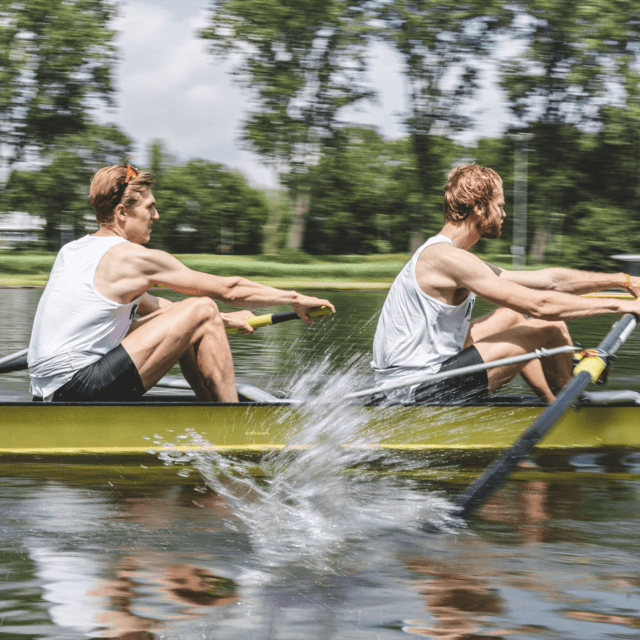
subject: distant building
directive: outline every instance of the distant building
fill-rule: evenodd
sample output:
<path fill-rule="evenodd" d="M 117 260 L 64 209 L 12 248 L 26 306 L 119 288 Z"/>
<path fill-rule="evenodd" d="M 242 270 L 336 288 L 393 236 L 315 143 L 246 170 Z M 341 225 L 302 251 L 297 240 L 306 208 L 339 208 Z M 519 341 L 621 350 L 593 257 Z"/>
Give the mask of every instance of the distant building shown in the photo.
<path fill-rule="evenodd" d="M 0 249 L 14 248 L 15 246 L 25 242 L 37 242 L 39 238 L 39 233 L 47 222 L 42 218 L 23 212 L 12 212 L 0 216 Z"/>

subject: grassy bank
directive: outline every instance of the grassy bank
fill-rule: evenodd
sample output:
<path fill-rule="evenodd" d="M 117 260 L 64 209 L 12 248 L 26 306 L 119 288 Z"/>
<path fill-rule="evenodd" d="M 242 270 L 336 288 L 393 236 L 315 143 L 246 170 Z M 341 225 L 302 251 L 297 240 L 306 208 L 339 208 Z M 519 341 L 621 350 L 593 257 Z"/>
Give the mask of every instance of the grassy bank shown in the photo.
<path fill-rule="evenodd" d="M 308 257 L 304 263 L 282 262 L 271 256 L 232 256 L 186 254 L 175 256 L 192 269 L 221 276 L 243 276 L 262 283 L 283 288 L 318 289 L 387 289 L 411 254 L 398 254 L 377 254 L 362 256 L 331 256 L 312 258 Z M 0 252 L 0 287 L 41 287 L 45 285 L 55 258 L 55 253 L 8 252 Z M 489 260 L 501 266 L 508 267 L 502 255 Z"/>
<path fill-rule="evenodd" d="M 366 288 L 387 288 L 408 258 L 410 254 L 332 257 L 313 259 L 304 264 L 281 262 L 267 256 L 234 256 L 185 254 L 175 256 L 191 269 L 222 276 L 242 276 L 273 286 L 289 288 L 325 289 Z M 37 287 L 45 285 L 55 258 L 54 253 L 29 253 L 1 252 L 0 257 L 0 286 L 26 286 Z"/>

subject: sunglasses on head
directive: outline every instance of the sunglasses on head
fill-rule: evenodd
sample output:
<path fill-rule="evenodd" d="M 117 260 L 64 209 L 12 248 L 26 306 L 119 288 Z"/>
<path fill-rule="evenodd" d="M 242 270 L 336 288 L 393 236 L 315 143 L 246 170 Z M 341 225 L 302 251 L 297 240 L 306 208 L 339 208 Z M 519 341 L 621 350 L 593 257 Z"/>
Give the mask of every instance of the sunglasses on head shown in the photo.
<path fill-rule="evenodd" d="M 135 168 L 130 165 L 127 165 L 127 172 L 123 183 L 117 192 L 114 206 L 120 203 L 120 201 L 130 181 L 138 177 L 139 171 Z"/>

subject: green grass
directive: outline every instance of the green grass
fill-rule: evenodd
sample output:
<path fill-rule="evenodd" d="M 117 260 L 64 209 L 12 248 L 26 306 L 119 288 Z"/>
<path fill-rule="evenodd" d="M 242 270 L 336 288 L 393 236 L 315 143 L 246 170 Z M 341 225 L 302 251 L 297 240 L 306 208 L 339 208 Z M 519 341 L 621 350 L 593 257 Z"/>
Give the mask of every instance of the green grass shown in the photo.
<path fill-rule="evenodd" d="M 314 288 L 337 289 L 370 287 L 383 289 L 388 287 L 402 267 L 410 257 L 409 253 L 384 254 L 312 257 L 307 264 L 294 264 L 279 262 L 272 256 L 238 256 L 198 254 L 184 254 L 175 256 L 189 267 L 196 270 L 221 276 L 243 276 L 269 285 L 288 288 Z M 0 286 L 44 286 L 55 259 L 55 253 L 36 253 L 0 251 Z M 495 256 L 498 260 L 492 260 L 491 255 L 481 257 L 503 268 L 511 268 L 506 256 Z"/>
<path fill-rule="evenodd" d="M 189 267 L 196 270 L 221 276 L 243 276 L 269 285 L 288 288 L 353 288 L 363 284 L 372 287 L 387 288 L 408 258 L 407 254 L 356 256 L 342 256 L 313 259 L 309 264 L 293 264 L 277 262 L 272 257 L 258 256 L 230 256 L 186 254 L 175 256 Z M 0 252 L 0 286 L 44 286 L 55 259 L 55 253 Z"/>
<path fill-rule="evenodd" d="M 48 273 L 53 265 L 55 258 L 55 254 L 51 253 L 42 253 L 10 252 L 4 251 L 0 253 L 0 274 L 29 274 L 33 275 L 37 274 Z"/>
<path fill-rule="evenodd" d="M 177 257 L 186 265 L 193 269 L 222 276 L 231 276 L 284 278 L 321 279 L 329 280 L 340 279 L 348 279 L 365 282 L 376 281 L 386 281 L 395 277 L 406 261 L 397 257 L 374 260 L 369 256 L 363 256 L 353 262 L 332 262 L 325 260 L 315 260 L 308 264 L 298 264 L 282 263 L 266 260 L 261 256 L 210 256 L 178 255 Z"/>

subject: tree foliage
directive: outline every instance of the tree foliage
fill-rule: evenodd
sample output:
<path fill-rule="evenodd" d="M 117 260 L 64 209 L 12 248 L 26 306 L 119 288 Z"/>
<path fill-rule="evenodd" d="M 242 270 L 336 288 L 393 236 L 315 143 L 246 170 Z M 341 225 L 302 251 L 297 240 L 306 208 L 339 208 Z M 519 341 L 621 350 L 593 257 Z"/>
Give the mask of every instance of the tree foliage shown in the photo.
<path fill-rule="evenodd" d="M 428 203 L 440 212 L 437 220 L 424 216 L 425 200 L 416 177 L 418 171 L 410 139 L 387 141 L 372 129 L 352 127 L 342 131 L 343 142 L 335 151 L 324 156 L 316 167 L 311 169 L 310 180 L 312 185 L 308 224 L 304 247 L 308 252 L 318 254 L 335 254 L 397 252 L 407 251 L 412 227 L 417 221 L 419 231 L 429 233 L 438 230 L 442 223 L 442 185 L 445 181 L 447 170 L 460 153 L 460 148 L 447 138 L 434 136 L 431 162 L 440 169 L 438 191 Z"/>
<path fill-rule="evenodd" d="M 219 56 L 234 54 L 241 61 L 236 69 L 237 78 L 249 89 L 251 107 L 245 124 L 243 137 L 256 151 L 288 174 L 304 173 L 307 166 L 314 163 L 325 147 L 332 144 L 340 110 L 371 96 L 371 90 L 365 79 L 367 47 L 372 29 L 367 20 L 371 0 L 213 0 L 210 26 L 202 32 L 202 37 L 210 41 L 212 51 Z"/>
<path fill-rule="evenodd" d="M 6 185 L 0 202 L 1 210 L 6 211 L 19 210 L 42 216 L 46 221 L 43 233 L 45 248 L 56 251 L 62 244 L 83 234 L 87 228 L 95 230 L 96 225 L 88 199 L 90 181 L 94 173 L 101 167 L 121 163 L 124 157 L 131 153 L 131 140 L 115 126 L 90 125 L 81 133 L 61 137 L 42 155 L 42 165 L 33 170 L 16 170 L 12 172 Z"/>
<path fill-rule="evenodd" d="M 153 189 L 162 222 L 154 228 L 151 246 L 174 252 L 191 253 L 233 253 L 254 254 L 262 251 L 263 227 L 268 220 L 269 210 L 264 193 L 250 187 L 244 177 L 218 165 L 195 159 L 185 164 L 168 163 L 171 158 L 160 141 L 154 147 L 156 183 Z M 25 210 L 44 217 L 46 223 L 43 233 L 45 248 L 56 251 L 61 244 L 98 228 L 88 198 L 91 177 L 99 168 L 120 163 L 131 150 L 131 141 L 114 126 L 104 127 L 93 125 L 87 132 L 63 138 L 44 156 L 45 164 L 37 169 L 28 171 L 16 170 L 12 172 L 0 203 L 2 211 Z"/>
<path fill-rule="evenodd" d="M 274 194 L 268 198 L 222 166 L 195 159 L 183 165 L 157 142 L 152 147 L 151 168 L 159 178 L 155 190 L 163 223 L 154 230 L 154 245 L 173 251 L 250 253 L 282 250 L 289 225 L 302 242 L 288 244 L 313 254 L 406 251 L 413 232 L 434 233 L 442 223 L 442 185 L 453 164 L 471 159 L 494 168 L 503 176 L 508 214 L 501 241 L 477 245 L 479 250 L 508 254 L 513 230 L 509 208 L 514 196 L 514 133 L 529 133 L 528 232 L 530 253 L 587 268 L 611 267 L 610 253 L 640 252 L 640 4 L 635 0 L 428 0 L 211 0 L 210 21 L 202 33 L 216 56 L 236 61 L 235 73 L 250 98 L 242 139 L 279 170 L 290 197 Z M 30 149 L 40 154 L 36 170 L 12 172 L 1 203 L 4 209 L 25 209 L 46 217 L 45 240 L 50 248 L 57 246 L 67 231 L 77 236 L 86 226 L 88 182 L 97 167 L 120 162 L 132 145 L 116 127 L 96 127 L 87 116 L 95 100 L 112 101 L 111 75 L 116 56 L 109 24 L 117 5 L 111 0 L 0 0 L 0 143 L 11 162 Z M 406 88 L 405 137 L 391 142 L 372 130 L 347 124 L 345 114 L 374 97 L 368 78 L 368 56 L 375 39 L 393 47 L 403 60 Z M 515 124 L 500 138 L 481 140 L 475 148 L 463 149 L 451 141 L 473 124 L 471 108 L 488 64 L 497 71 Z M 510 57 L 496 56 L 498 42 L 514 45 Z"/>
<path fill-rule="evenodd" d="M 510 107 L 522 122 L 539 121 L 551 124 L 564 123 L 598 128 L 602 121 L 602 113 L 614 94 L 617 101 L 629 105 L 631 100 L 637 104 L 639 75 L 637 63 L 640 52 L 640 4 L 635 0 L 523 0 L 509 4 L 515 11 L 509 33 L 520 41 L 524 48 L 521 55 L 505 61 L 502 71 L 502 84 L 508 92 Z"/>
<path fill-rule="evenodd" d="M 514 14 L 511 32 L 520 41 L 521 53 L 503 63 L 501 84 L 508 94 L 510 108 L 519 121 L 517 129 L 530 133 L 529 208 L 532 213 L 530 230 L 551 230 L 556 237 L 551 246 L 578 266 L 593 268 L 613 266 L 610 254 L 637 250 L 640 246 L 636 241 L 640 187 L 640 6 L 635 0 L 553 0 L 527 0 L 511 4 Z M 628 232 L 621 233 L 621 220 Z"/>
<path fill-rule="evenodd" d="M 8 151 L 8 161 L 18 158 L 27 146 L 40 149 L 53 144 L 63 136 L 78 134 L 91 125 L 88 114 L 97 99 L 110 104 L 113 98 L 112 71 L 115 60 L 114 33 L 108 24 L 116 11 L 116 4 L 110 0 L 30 0 L 26 2 L 0 0 L 0 141 Z"/>
<path fill-rule="evenodd" d="M 151 246 L 181 253 L 226 253 L 254 254 L 262 252 L 263 226 L 268 222 L 269 210 L 264 194 L 248 185 L 244 177 L 219 165 L 200 160 L 193 160 L 183 165 L 173 165 L 158 175 L 154 191 L 161 222 L 154 229 Z"/>

